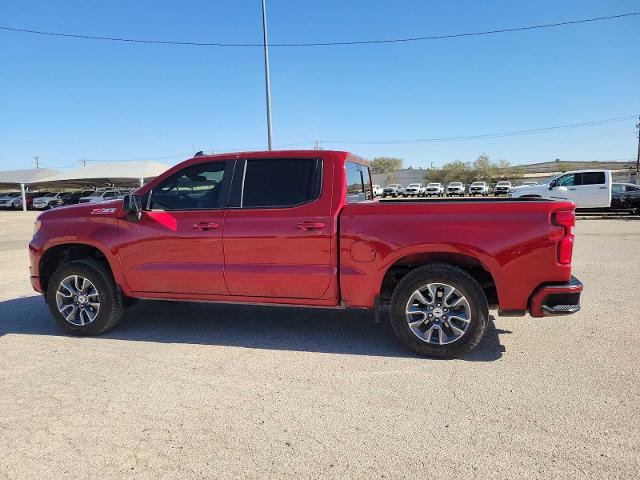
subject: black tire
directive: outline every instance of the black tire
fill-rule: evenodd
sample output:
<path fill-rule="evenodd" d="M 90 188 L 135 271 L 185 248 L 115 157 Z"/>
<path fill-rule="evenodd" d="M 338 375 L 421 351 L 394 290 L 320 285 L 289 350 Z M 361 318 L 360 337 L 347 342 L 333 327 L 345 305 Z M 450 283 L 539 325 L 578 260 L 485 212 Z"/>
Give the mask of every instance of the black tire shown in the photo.
<path fill-rule="evenodd" d="M 458 267 L 446 264 L 435 263 L 415 268 L 404 277 L 396 287 L 392 295 L 390 312 L 391 324 L 396 335 L 405 345 L 419 355 L 436 358 L 456 358 L 470 351 L 478 345 L 485 331 L 488 321 L 488 306 L 486 296 L 477 281 L 466 272 Z M 413 333 L 408 324 L 405 313 L 407 302 L 416 290 L 427 283 L 439 283 L 444 283 L 454 287 L 466 297 L 471 311 L 470 323 L 465 333 L 457 340 L 450 344 L 440 345 L 429 343 L 419 338 Z"/>
<path fill-rule="evenodd" d="M 122 300 L 117 290 L 116 285 L 109 268 L 100 263 L 90 260 L 77 260 L 62 265 L 54 272 L 49 281 L 47 291 L 47 301 L 51 313 L 56 321 L 64 330 L 75 335 L 98 335 L 114 327 L 120 320 L 123 314 Z M 58 309 L 56 301 L 56 292 L 61 282 L 70 275 L 79 275 L 90 281 L 97 291 L 100 304 L 95 320 L 83 326 L 79 326 L 67 321 Z"/>

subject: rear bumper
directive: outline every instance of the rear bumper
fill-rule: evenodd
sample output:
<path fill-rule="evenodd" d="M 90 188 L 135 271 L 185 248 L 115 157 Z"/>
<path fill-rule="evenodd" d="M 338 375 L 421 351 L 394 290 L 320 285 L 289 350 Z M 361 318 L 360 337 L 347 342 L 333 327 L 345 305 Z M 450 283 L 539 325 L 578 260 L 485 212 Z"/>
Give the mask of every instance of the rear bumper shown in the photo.
<path fill-rule="evenodd" d="M 577 278 L 572 276 L 569 282 L 556 284 L 546 284 L 539 287 L 531 296 L 529 302 L 529 312 L 532 317 L 538 317 L 566 315 L 578 312 L 580 309 L 580 299 L 583 285 Z"/>

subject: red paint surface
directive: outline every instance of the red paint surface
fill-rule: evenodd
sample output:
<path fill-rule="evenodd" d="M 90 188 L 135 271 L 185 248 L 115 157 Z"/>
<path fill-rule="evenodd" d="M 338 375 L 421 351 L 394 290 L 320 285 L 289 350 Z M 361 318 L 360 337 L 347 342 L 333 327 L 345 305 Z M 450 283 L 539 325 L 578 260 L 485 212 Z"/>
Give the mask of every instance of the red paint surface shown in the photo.
<path fill-rule="evenodd" d="M 138 191 L 144 193 L 176 171 L 194 163 L 243 158 L 322 157 L 324 173 L 321 196 L 315 201 L 298 207 L 279 209 L 241 209 L 161 212 L 143 212 L 140 220 L 126 218 L 118 201 L 100 206 L 119 208 L 113 215 L 89 215 L 94 206 L 80 205 L 52 210 L 41 215 L 42 226 L 30 244 L 33 287 L 40 291 L 39 271 L 41 255 L 49 248 L 66 243 L 79 243 L 94 246 L 105 255 L 113 271 L 116 281 L 127 295 L 146 298 L 335 306 L 372 307 L 386 272 L 394 264 L 417 256 L 426 259 L 447 255 L 474 258 L 494 277 L 501 310 L 525 310 L 532 294 L 543 283 L 569 281 L 571 265 L 558 262 L 559 243 L 566 237 L 565 227 L 551 223 L 553 211 L 574 209 L 571 202 L 418 202 L 388 203 L 373 201 L 346 205 L 344 164 L 350 154 L 330 151 L 288 151 L 222 155 L 195 158 L 178 165 Z M 194 229 L 194 224 L 209 224 L 212 228 Z M 300 223 L 317 225 L 310 229 L 299 228 Z"/>

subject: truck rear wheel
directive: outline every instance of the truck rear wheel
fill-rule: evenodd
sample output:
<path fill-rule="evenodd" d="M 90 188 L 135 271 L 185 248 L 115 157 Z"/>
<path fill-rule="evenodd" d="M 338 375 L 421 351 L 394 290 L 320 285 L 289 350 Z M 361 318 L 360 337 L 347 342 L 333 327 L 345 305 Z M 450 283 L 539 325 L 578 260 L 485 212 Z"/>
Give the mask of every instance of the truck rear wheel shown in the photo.
<path fill-rule="evenodd" d="M 477 345 L 483 336 L 488 320 L 488 306 L 486 296 L 477 281 L 462 269 L 448 264 L 432 264 L 416 268 L 407 274 L 395 288 L 391 301 L 391 323 L 396 336 L 408 347 L 421 356 L 440 358 L 455 358 L 467 353 Z"/>
<path fill-rule="evenodd" d="M 115 283 L 108 268 L 97 262 L 90 260 L 79 260 L 63 264 L 54 272 L 49 281 L 47 291 L 47 302 L 52 315 L 60 326 L 68 332 L 77 335 L 95 335 L 100 334 L 114 327 L 122 317 L 123 307 L 121 298 L 117 291 Z"/>

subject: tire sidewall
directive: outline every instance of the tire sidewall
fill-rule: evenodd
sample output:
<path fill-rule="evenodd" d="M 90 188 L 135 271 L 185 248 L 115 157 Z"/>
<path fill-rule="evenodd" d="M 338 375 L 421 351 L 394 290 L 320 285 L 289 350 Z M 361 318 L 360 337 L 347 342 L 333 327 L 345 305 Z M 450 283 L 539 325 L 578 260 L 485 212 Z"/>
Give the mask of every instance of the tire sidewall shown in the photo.
<path fill-rule="evenodd" d="M 395 333 L 404 344 L 420 355 L 438 358 L 455 358 L 471 350 L 478 344 L 484 333 L 488 320 L 488 309 L 486 297 L 478 283 L 469 275 L 459 268 L 447 265 L 433 265 L 431 266 L 419 267 L 405 276 L 395 289 L 391 303 L 391 323 Z M 471 309 L 471 324 L 461 339 L 451 344 L 441 346 L 427 343 L 415 336 L 407 323 L 405 309 L 410 296 L 419 288 L 428 283 L 443 283 L 453 286 L 465 296 Z"/>

